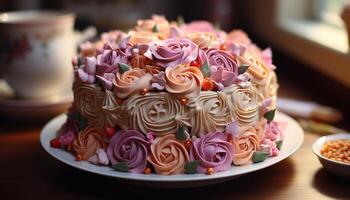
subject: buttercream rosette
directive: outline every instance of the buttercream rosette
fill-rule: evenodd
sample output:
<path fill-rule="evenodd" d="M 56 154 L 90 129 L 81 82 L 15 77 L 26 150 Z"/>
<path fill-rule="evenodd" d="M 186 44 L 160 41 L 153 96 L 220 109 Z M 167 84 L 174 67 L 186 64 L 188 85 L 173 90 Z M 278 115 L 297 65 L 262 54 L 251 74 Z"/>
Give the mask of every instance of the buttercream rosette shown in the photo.
<path fill-rule="evenodd" d="M 234 117 L 232 114 L 232 105 L 228 98 L 226 94 L 222 92 L 202 91 L 198 97 L 191 100 L 188 105 L 190 109 L 191 123 L 192 124 L 191 131 L 192 135 L 197 135 L 195 136 L 201 137 L 205 135 L 206 133 L 211 132 L 220 131 L 224 131 L 226 126 L 228 122 L 234 121 Z"/>
<path fill-rule="evenodd" d="M 107 154 L 110 161 L 112 165 L 114 165 L 120 162 L 124 162 L 127 164 L 129 172 L 139 173 L 143 172 L 147 165 L 147 160 L 148 154 L 150 147 L 150 142 L 146 140 L 145 135 L 138 131 L 134 130 L 128 130 L 126 131 L 120 131 L 115 134 L 111 139 L 109 145 L 107 149 Z"/>
<path fill-rule="evenodd" d="M 198 96 L 200 92 L 202 84 L 204 78 L 202 73 L 197 67 L 193 67 L 184 65 L 177 65 L 177 66 L 170 68 L 166 68 L 165 72 L 165 76 L 166 82 L 165 89 L 170 93 L 174 95 L 178 98 L 192 98 Z"/>
<path fill-rule="evenodd" d="M 90 84 L 84 83 L 78 80 L 76 80 L 73 85 L 74 102 L 73 105 L 80 114 L 86 118 L 89 124 L 95 126 L 99 126 L 104 123 L 100 121 L 104 120 L 101 116 L 105 93 L 103 91 L 98 85 L 94 84 Z"/>
<path fill-rule="evenodd" d="M 185 147 L 181 142 L 176 139 L 174 135 L 169 134 L 162 137 L 157 137 L 153 142 L 151 146 L 150 154 L 148 160 L 152 165 L 157 173 L 163 175 L 168 175 L 181 174 L 185 172 L 185 164 L 190 161 L 189 155 Z"/>
<path fill-rule="evenodd" d="M 262 140 L 264 135 L 265 125 L 266 122 L 263 120 L 260 122 L 256 124 L 258 125 L 251 127 L 246 127 L 242 128 L 242 129 L 238 135 L 233 137 L 234 154 L 233 155 L 233 163 L 236 165 L 244 165 L 252 163 L 252 157 L 254 153 L 255 152 L 259 150 L 260 150 L 260 144 Z"/>
<path fill-rule="evenodd" d="M 87 160 L 92 156 L 95 154 L 98 149 L 105 149 L 106 147 L 106 142 L 103 136 L 103 134 L 102 130 L 96 127 L 88 126 L 78 134 L 77 138 L 74 140 L 73 144 L 73 148 L 77 153 L 81 155 L 83 160 Z"/>
<path fill-rule="evenodd" d="M 198 172 L 209 174 L 226 170 L 233 164 L 238 166 L 260 161 L 265 156 L 277 156 L 283 139 L 283 123 L 272 120 L 276 102 L 278 84 L 274 66 L 272 62 L 272 52 L 270 48 L 261 49 L 250 40 L 246 33 L 241 30 L 234 30 L 228 33 L 213 27 L 211 23 L 204 21 L 196 21 L 189 23 L 180 23 L 168 22 L 163 16 L 155 15 L 150 19 L 139 20 L 134 28 L 126 32 L 116 30 L 104 33 L 97 42 L 86 42 L 81 45 L 79 54 L 72 61 L 76 78 L 73 85 L 74 97 L 73 110 L 76 115 L 68 114 L 67 122 L 52 143 L 53 147 L 60 147 L 70 149 L 71 145 L 77 157 L 95 164 L 113 166 L 115 170 L 134 173 L 149 173 L 153 171 L 159 174 L 168 175 L 193 172 L 193 166 L 197 165 Z"/>
<path fill-rule="evenodd" d="M 255 87 L 251 86 L 247 88 L 241 88 L 236 85 L 232 85 L 232 86 L 225 89 L 225 93 L 227 94 L 229 99 L 232 104 L 233 110 L 232 110 L 235 117 L 235 118 L 240 125 L 245 126 L 251 126 L 255 124 L 259 119 L 259 108 L 258 104 L 260 101 L 259 102 L 259 97 L 257 91 Z"/>
<path fill-rule="evenodd" d="M 149 58 L 154 60 L 156 64 L 160 66 L 165 68 L 167 67 L 171 67 L 183 64 L 189 64 L 197 58 L 198 54 L 198 46 L 187 38 L 171 38 L 162 41 L 154 42 L 150 44 L 149 48 L 153 56 Z"/>
<path fill-rule="evenodd" d="M 114 91 L 115 95 L 119 98 L 126 98 L 138 93 L 145 89 L 148 90 L 150 89 L 150 80 L 154 77 L 150 74 L 148 73 L 143 69 L 137 68 L 133 68 L 123 73 L 119 72 L 116 74 L 116 78 L 113 81 L 114 87 Z"/>
<path fill-rule="evenodd" d="M 161 92 L 159 93 L 148 93 L 144 95 L 135 95 L 125 101 L 125 108 L 129 115 L 129 125 L 131 129 L 139 130 L 144 133 L 152 132 L 159 136 L 169 134 L 174 134 L 181 127 L 191 127 L 190 120 L 188 113 L 188 108 L 180 103 L 180 102 L 168 93 Z"/>
<path fill-rule="evenodd" d="M 200 138 L 197 138 L 192 141 L 192 145 L 190 151 L 190 156 L 191 160 L 195 160 L 199 162 L 197 169 L 198 173 L 207 173 L 208 168 L 212 168 L 213 172 L 217 172 L 224 171 L 230 168 L 232 163 L 234 152 L 234 146 L 227 141 L 227 135 L 221 132 L 216 132 L 212 133 L 209 133 Z"/>

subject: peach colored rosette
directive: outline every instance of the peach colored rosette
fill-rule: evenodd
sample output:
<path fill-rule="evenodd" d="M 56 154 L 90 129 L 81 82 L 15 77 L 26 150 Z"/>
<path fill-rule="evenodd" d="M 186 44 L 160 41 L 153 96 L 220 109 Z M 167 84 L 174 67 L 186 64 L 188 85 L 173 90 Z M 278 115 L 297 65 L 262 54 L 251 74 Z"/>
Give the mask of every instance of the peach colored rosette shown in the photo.
<path fill-rule="evenodd" d="M 218 41 L 215 33 L 207 32 L 195 32 L 193 33 L 189 33 L 187 37 L 193 42 L 199 46 L 197 47 L 204 48 L 213 48 L 218 47 L 219 43 Z"/>
<path fill-rule="evenodd" d="M 165 89 L 170 93 L 174 95 L 179 98 L 192 98 L 198 96 L 201 89 L 202 83 L 204 78 L 202 73 L 197 67 L 193 67 L 184 65 L 178 65 L 174 67 L 167 67 L 165 71 L 165 75 L 166 81 Z"/>
<path fill-rule="evenodd" d="M 91 156 L 95 155 L 98 149 L 105 149 L 107 145 L 102 135 L 102 131 L 99 128 L 95 127 L 89 126 L 79 133 L 77 137 L 74 141 L 73 144 L 73 148 L 76 152 L 82 156 L 83 160 L 88 160 Z"/>
<path fill-rule="evenodd" d="M 250 127 L 243 127 L 238 136 L 233 138 L 234 153 L 233 156 L 233 163 L 236 165 L 243 165 L 252 163 L 251 157 L 252 158 L 254 152 L 259 150 L 261 141 L 262 141 L 265 128 L 266 120 L 261 120 L 256 126 Z"/>
<path fill-rule="evenodd" d="M 135 29 L 138 32 L 152 32 L 157 34 L 160 38 L 164 39 L 168 37 L 170 29 L 170 25 L 168 21 L 164 18 L 164 16 L 157 15 L 153 15 L 151 19 L 139 20 L 137 22 Z"/>
<path fill-rule="evenodd" d="M 149 90 L 150 86 L 150 81 L 153 77 L 149 74 L 143 69 L 137 68 L 133 68 L 123 73 L 118 72 L 115 79 L 113 81 L 114 87 L 114 91 L 115 95 L 119 98 L 125 98 L 129 97 L 134 94 L 139 93 L 143 90 Z"/>
<path fill-rule="evenodd" d="M 176 139 L 174 135 L 170 134 L 161 137 L 157 137 L 152 143 L 150 152 L 148 160 L 152 165 L 157 173 L 157 174 L 166 175 L 182 174 L 185 170 L 185 164 L 190 161 L 189 155 L 186 149 L 183 144 Z"/>

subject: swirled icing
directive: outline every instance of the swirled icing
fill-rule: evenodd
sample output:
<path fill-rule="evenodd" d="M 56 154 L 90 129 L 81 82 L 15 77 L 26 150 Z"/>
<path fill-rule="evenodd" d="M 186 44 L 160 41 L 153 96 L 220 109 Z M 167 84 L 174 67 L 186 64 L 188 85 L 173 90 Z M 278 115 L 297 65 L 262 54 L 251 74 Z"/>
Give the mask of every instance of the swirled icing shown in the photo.
<path fill-rule="evenodd" d="M 106 148 L 106 143 L 105 143 L 102 135 L 102 131 L 99 128 L 95 127 L 89 126 L 84 129 L 84 130 L 80 132 L 75 140 L 74 140 L 73 144 L 73 148 L 76 152 L 82 156 L 83 160 L 88 160 L 91 156 L 95 155 L 96 151 L 101 148 L 104 149 Z"/>
<path fill-rule="evenodd" d="M 150 87 L 150 80 L 154 77 L 150 74 L 148 73 L 143 69 L 137 68 L 133 68 L 123 73 L 118 72 L 116 76 L 115 80 L 113 80 L 114 88 L 114 93 L 115 93 L 117 97 L 122 98 L 130 97 L 132 95 L 136 93 L 138 93 L 144 89 L 148 90 Z"/>
<path fill-rule="evenodd" d="M 193 42 L 199 46 L 201 48 L 208 48 L 217 47 L 218 45 L 218 43 L 217 38 L 215 33 L 207 32 L 196 32 L 188 34 L 188 38 Z"/>
<path fill-rule="evenodd" d="M 204 135 L 203 137 L 194 139 L 190 150 L 190 154 L 191 160 L 198 160 L 199 164 L 197 168 L 198 172 L 202 173 L 206 173 L 208 168 L 212 168 L 216 172 L 224 171 L 228 169 L 231 165 L 233 157 L 234 152 L 234 148 L 232 144 L 227 141 L 227 136 L 221 132 L 214 132 Z"/>
<path fill-rule="evenodd" d="M 238 137 L 233 139 L 233 144 L 235 151 L 233 155 L 233 163 L 236 165 L 243 165 L 248 164 L 252 162 L 251 160 L 252 156 L 255 151 L 259 150 L 259 146 L 261 141 L 263 137 L 263 133 L 264 129 L 262 126 L 264 125 L 263 121 L 259 122 L 256 127 L 248 127 L 244 128 L 238 136 Z"/>
<path fill-rule="evenodd" d="M 165 72 L 165 76 L 166 82 L 165 88 L 168 92 L 173 94 L 179 98 L 190 98 L 198 96 L 201 89 L 201 86 L 204 78 L 203 75 L 200 70 L 196 67 L 191 67 L 183 65 L 178 65 L 178 66 L 166 68 Z"/>
<path fill-rule="evenodd" d="M 246 57 L 241 56 L 237 56 L 237 60 L 238 60 L 240 64 L 247 64 L 249 65 L 248 72 L 251 76 L 253 83 L 258 85 L 266 83 L 267 78 L 269 75 L 270 71 L 269 67 L 264 64 L 260 59 L 253 57 L 246 58 Z"/>
<path fill-rule="evenodd" d="M 130 172 L 140 173 L 143 172 L 146 167 L 147 163 L 147 158 L 150 146 L 150 143 L 148 142 L 143 134 L 137 131 L 133 130 L 129 130 L 125 131 L 120 131 L 115 134 L 111 139 L 109 145 L 107 149 L 107 154 L 109 159 L 113 165 L 119 162 L 127 162 L 128 166 Z"/>
<path fill-rule="evenodd" d="M 122 106 L 117 103 L 117 100 L 115 95 L 112 91 L 106 90 L 106 93 L 102 107 L 102 111 L 100 117 L 104 119 L 103 122 L 105 123 L 100 127 L 107 127 L 105 126 L 114 127 L 118 125 L 124 128 L 127 128 L 128 126 L 127 120 L 124 119 L 127 118 L 127 114 L 122 107 Z"/>
<path fill-rule="evenodd" d="M 251 86 L 246 88 L 240 88 L 236 85 L 232 85 L 231 87 L 225 88 L 224 92 L 228 95 L 233 108 L 233 113 L 236 119 L 239 123 L 240 125 L 244 125 L 245 126 L 255 124 L 259 119 L 259 109 L 258 105 L 259 99 L 257 92 L 255 88 Z"/>
<path fill-rule="evenodd" d="M 153 141 L 148 159 L 148 160 L 152 165 L 157 173 L 163 175 L 171 175 L 184 173 L 184 168 L 186 163 L 190 161 L 189 155 L 186 149 L 183 144 L 176 139 L 174 135 L 169 134 L 162 137 L 158 137 Z"/>
<path fill-rule="evenodd" d="M 232 110 L 232 106 L 227 97 L 225 93 L 221 92 L 206 91 L 201 93 L 198 97 L 191 100 L 188 105 L 190 109 L 191 123 L 192 125 L 191 134 L 200 137 L 206 133 L 218 131 L 223 131 L 228 123 L 234 120 L 231 110 Z"/>
<path fill-rule="evenodd" d="M 101 125 L 101 120 L 100 115 L 102 111 L 102 107 L 105 94 L 100 87 L 94 84 L 89 84 L 83 83 L 79 81 L 75 81 L 73 85 L 74 97 L 74 106 L 87 120 L 90 125 L 98 126 Z"/>
<path fill-rule="evenodd" d="M 148 93 L 144 95 L 135 95 L 125 101 L 125 108 L 129 115 L 129 125 L 131 129 L 139 130 L 144 133 L 153 132 L 157 135 L 174 134 L 180 127 L 185 126 L 191 126 L 189 122 L 188 109 L 172 96 L 169 93 L 161 92 L 159 93 Z"/>

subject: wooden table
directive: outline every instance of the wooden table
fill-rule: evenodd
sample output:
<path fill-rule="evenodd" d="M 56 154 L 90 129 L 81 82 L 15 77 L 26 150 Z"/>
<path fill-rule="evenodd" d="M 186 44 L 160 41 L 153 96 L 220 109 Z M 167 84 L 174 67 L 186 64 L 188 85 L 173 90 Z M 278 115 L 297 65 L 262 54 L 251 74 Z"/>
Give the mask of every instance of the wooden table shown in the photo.
<path fill-rule="evenodd" d="M 350 181 L 337 178 L 323 169 L 311 150 L 311 144 L 320 136 L 312 133 L 305 133 L 305 139 L 301 148 L 289 158 L 273 166 L 260 171 L 249 174 L 225 183 L 200 188 L 184 189 L 162 189 L 125 185 L 113 179 L 77 170 L 57 161 L 44 151 L 39 142 L 39 136 L 42 125 L 20 126 L 6 124 L 2 122 L 0 128 L 0 199 L 65 199 L 69 198 L 84 199 L 129 199 L 133 197 L 167 199 L 164 195 L 171 195 L 171 198 L 184 199 L 196 198 L 205 199 L 235 199 L 239 198 L 282 199 L 310 199 L 317 200 L 321 199 L 350 198 Z"/>

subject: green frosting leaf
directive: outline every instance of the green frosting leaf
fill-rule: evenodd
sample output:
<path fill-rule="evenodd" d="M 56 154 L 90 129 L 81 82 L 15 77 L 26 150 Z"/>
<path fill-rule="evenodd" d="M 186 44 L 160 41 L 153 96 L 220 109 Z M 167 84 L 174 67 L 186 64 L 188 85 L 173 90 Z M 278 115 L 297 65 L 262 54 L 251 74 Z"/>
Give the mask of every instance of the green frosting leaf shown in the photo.
<path fill-rule="evenodd" d="M 189 174 L 193 174 L 197 173 L 198 161 L 196 160 L 189 162 L 185 164 L 185 173 Z"/>
<path fill-rule="evenodd" d="M 176 133 L 176 139 L 181 140 L 179 141 L 184 141 L 188 139 L 189 138 L 189 134 L 187 132 L 184 127 L 180 127 Z"/>
<path fill-rule="evenodd" d="M 283 140 L 278 140 L 280 141 L 276 141 L 276 146 L 278 149 L 279 150 L 280 150 L 283 143 Z"/>
<path fill-rule="evenodd" d="M 264 152 L 257 151 L 255 152 L 254 153 L 252 157 L 252 161 L 255 163 L 261 162 L 265 160 L 268 156 L 268 154 Z"/>
<path fill-rule="evenodd" d="M 119 63 L 119 72 L 122 73 L 123 73 L 129 70 L 130 68 L 127 64 Z"/>
<path fill-rule="evenodd" d="M 160 32 L 159 31 L 157 24 L 155 24 L 152 29 L 152 32 L 156 33 Z"/>
<path fill-rule="evenodd" d="M 185 22 L 183 16 L 179 15 L 178 17 L 177 15 L 177 24 L 180 25 L 184 24 Z"/>
<path fill-rule="evenodd" d="M 123 172 L 128 172 L 129 168 L 128 170 L 128 164 L 125 162 L 120 162 L 114 165 L 112 165 L 112 168 L 118 171 Z"/>
<path fill-rule="evenodd" d="M 211 73 L 209 64 L 206 60 L 205 62 L 201 67 L 201 71 L 204 77 L 210 77 Z"/>
<path fill-rule="evenodd" d="M 276 109 L 272 109 L 274 110 L 271 110 L 265 113 L 264 116 L 267 120 L 269 124 L 272 120 L 273 120 L 275 115 Z"/>
<path fill-rule="evenodd" d="M 249 65 L 247 64 L 243 64 L 239 66 L 238 69 L 238 73 L 241 74 L 245 73 L 249 67 Z"/>

